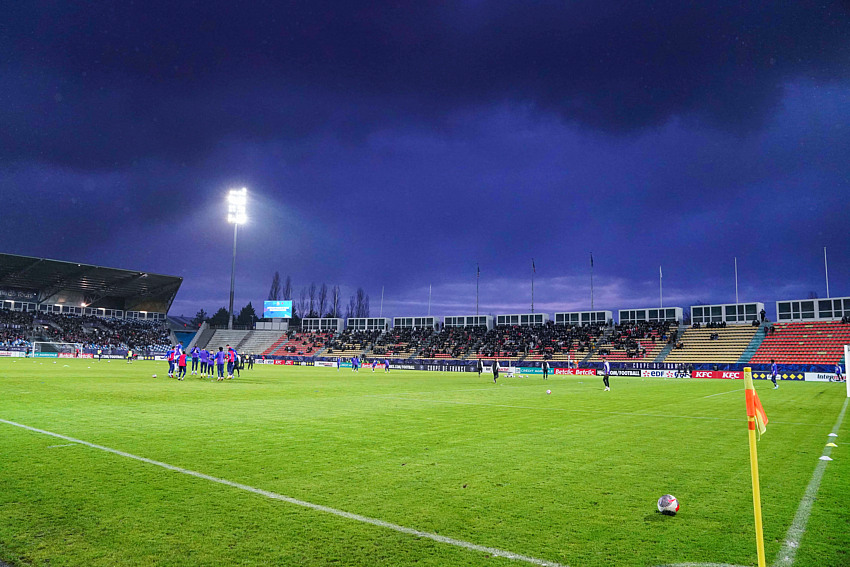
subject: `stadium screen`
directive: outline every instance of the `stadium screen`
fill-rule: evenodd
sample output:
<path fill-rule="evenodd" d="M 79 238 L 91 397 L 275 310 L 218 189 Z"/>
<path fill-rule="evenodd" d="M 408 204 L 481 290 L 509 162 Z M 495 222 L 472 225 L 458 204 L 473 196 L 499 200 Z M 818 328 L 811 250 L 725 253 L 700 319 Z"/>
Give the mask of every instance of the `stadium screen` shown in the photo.
<path fill-rule="evenodd" d="M 292 300 L 278 301 L 267 301 L 264 302 L 263 318 L 292 318 Z"/>

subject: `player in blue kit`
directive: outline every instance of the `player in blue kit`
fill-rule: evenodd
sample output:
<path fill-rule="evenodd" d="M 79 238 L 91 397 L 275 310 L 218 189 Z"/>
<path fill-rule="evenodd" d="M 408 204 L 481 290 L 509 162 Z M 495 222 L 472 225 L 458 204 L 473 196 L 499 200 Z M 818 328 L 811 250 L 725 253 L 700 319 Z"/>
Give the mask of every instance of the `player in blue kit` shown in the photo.
<path fill-rule="evenodd" d="M 388 359 L 385 359 L 384 362 L 385 369 L 385 373 L 391 372 L 390 371 L 390 364 Z"/>
<path fill-rule="evenodd" d="M 778 367 L 774 359 L 771 359 L 771 379 L 774 385 L 774 389 L 778 389 L 777 379 L 778 375 Z"/>

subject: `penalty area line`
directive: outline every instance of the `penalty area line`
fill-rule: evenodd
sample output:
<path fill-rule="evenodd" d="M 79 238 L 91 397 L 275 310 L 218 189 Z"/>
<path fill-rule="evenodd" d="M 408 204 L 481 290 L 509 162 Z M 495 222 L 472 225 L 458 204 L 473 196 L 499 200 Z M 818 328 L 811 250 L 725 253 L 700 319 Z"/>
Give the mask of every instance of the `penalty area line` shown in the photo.
<path fill-rule="evenodd" d="M 377 519 L 297 499 L 280 494 L 172 465 L 93 443 L 3 419 L 0 419 L 1 423 L 71 442 L 180 473 L 245 491 L 276 500 L 351 520 L 376 526 L 424 539 L 428 539 L 441 543 L 494 556 L 545 567 L 568 567 L 567 565 L 528 556 L 501 549 L 484 546 L 434 533 L 422 531 Z"/>

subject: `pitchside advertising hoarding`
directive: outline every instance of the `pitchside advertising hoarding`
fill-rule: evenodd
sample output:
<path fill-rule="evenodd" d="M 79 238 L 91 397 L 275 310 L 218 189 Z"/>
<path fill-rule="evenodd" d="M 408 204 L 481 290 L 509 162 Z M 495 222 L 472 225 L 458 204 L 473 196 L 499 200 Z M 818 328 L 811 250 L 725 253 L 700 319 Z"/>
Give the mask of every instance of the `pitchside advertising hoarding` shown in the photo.
<path fill-rule="evenodd" d="M 264 302 L 263 318 L 284 318 L 288 319 L 292 317 L 292 300 L 274 301 L 264 301 Z"/>
<path fill-rule="evenodd" d="M 581 369 L 559 368 L 554 368 L 554 374 L 559 375 L 596 375 L 596 369 Z"/>

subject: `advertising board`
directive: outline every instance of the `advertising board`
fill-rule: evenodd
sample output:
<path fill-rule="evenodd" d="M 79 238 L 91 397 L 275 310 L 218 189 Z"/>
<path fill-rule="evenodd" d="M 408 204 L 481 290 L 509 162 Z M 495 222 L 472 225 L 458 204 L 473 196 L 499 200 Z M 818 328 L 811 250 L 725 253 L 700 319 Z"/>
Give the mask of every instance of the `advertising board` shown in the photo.
<path fill-rule="evenodd" d="M 554 374 L 559 375 L 596 375 L 597 371 L 594 369 L 586 369 L 554 368 Z"/>
<path fill-rule="evenodd" d="M 675 370 L 641 370 L 641 377 L 652 377 L 675 378 L 677 374 Z"/>

